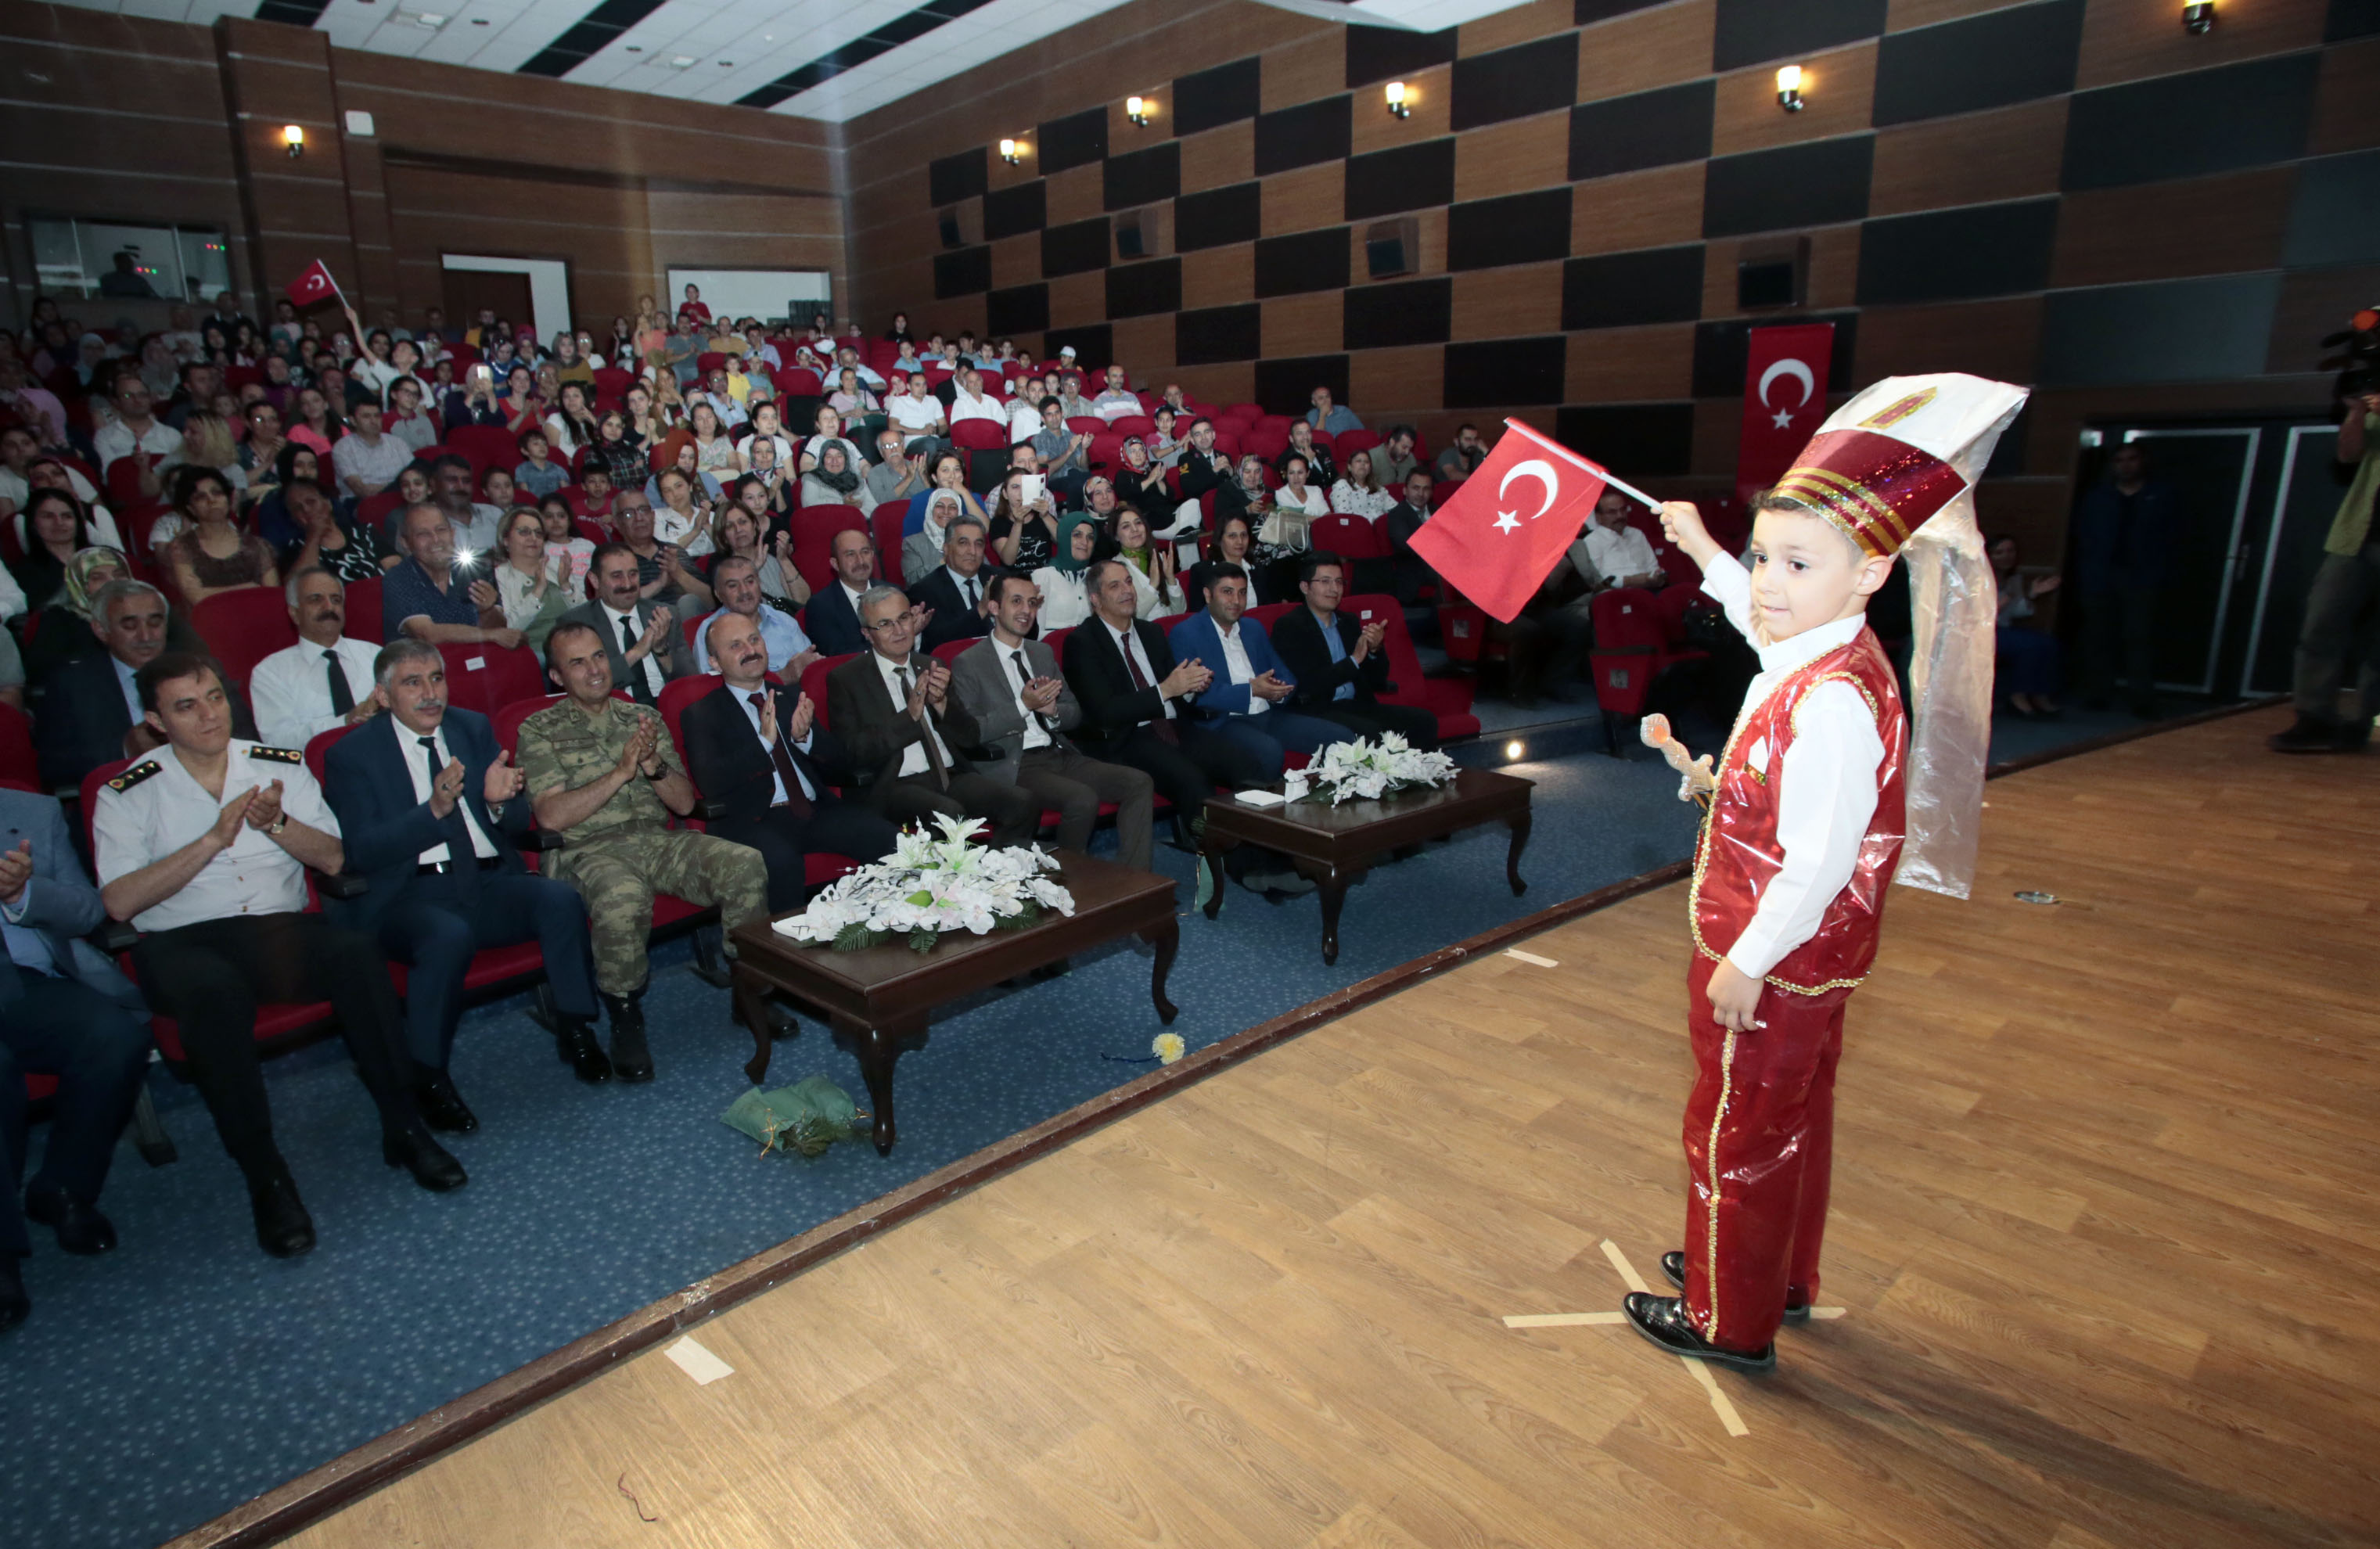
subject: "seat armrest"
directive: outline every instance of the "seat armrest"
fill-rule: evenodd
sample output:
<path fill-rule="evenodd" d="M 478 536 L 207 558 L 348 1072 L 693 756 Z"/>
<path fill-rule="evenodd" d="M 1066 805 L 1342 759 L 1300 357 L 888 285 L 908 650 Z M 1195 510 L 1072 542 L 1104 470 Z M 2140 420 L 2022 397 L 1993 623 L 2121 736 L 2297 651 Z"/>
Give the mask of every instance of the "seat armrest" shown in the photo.
<path fill-rule="evenodd" d="M 699 797 L 689 816 L 707 823 L 718 821 L 728 815 L 728 809 L 723 800 L 713 797 Z"/>
<path fill-rule="evenodd" d="M 140 940 L 140 933 L 131 923 L 110 918 L 105 920 L 91 933 L 90 938 L 102 950 L 112 955 L 129 950 Z"/>
<path fill-rule="evenodd" d="M 350 901 L 363 896 L 368 889 L 367 879 L 360 876 L 344 872 L 334 874 L 314 871 L 311 876 L 318 893 L 324 898 Z"/>
<path fill-rule="evenodd" d="M 562 850 L 565 846 L 564 835 L 556 830 L 537 827 L 527 830 L 516 838 L 515 842 L 517 849 L 528 855 Z"/>

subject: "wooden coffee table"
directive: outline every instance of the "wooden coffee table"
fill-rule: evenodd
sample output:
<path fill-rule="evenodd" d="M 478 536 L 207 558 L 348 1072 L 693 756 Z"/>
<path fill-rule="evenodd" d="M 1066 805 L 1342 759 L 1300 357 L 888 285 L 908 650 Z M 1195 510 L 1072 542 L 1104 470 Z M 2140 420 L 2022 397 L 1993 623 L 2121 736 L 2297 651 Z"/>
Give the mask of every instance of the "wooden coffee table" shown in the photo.
<path fill-rule="evenodd" d="M 1398 793 L 1377 800 L 1352 800 L 1334 807 L 1326 801 L 1305 800 L 1281 806 L 1251 807 L 1220 796 L 1207 804 L 1201 850 L 1220 878 L 1204 912 L 1211 921 L 1220 911 L 1223 891 L 1219 871 L 1222 853 L 1245 842 L 1286 853 L 1300 874 L 1317 882 L 1322 908 L 1324 962 L 1334 963 L 1339 951 L 1338 926 L 1347 888 L 1366 872 L 1379 854 L 1498 819 L 1511 827 L 1506 875 L 1515 897 L 1527 890 L 1517 866 L 1530 832 L 1532 781 L 1496 771 L 1463 768 L 1450 786 Z"/>
<path fill-rule="evenodd" d="M 1169 1025 L 1178 1014 L 1164 987 L 1180 943 L 1173 879 L 1071 851 L 1059 851 L 1060 878 L 1075 901 L 1072 916 L 1052 914 L 1030 927 L 976 936 L 964 932 L 944 934 L 933 950 L 920 955 L 902 941 L 847 953 L 795 941 L 765 924 L 746 925 L 735 932 L 734 997 L 736 1013 L 754 1035 L 756 1053 L 745 1071 L 757 1086 L 770 1068 L 774 1019 L 765 998 L 770 990 L 782 991 L 853 1035 L 873 1113 L 873 1140 L 880 1154 L 889 1153 L 896 1140 L 892 1090 L 894 1067 L 905 1041 L 923 1034 L 933 1008 L 1130 934 L 1156 947 L 1150 992 L 1160 1022 Z"/>

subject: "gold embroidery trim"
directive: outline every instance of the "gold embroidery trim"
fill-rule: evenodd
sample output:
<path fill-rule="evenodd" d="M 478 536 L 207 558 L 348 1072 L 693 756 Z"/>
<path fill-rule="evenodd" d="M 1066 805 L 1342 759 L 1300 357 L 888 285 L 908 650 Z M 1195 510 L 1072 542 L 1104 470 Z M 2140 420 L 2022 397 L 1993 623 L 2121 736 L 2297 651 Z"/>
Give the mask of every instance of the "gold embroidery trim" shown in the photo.
<path fill-rule="evenodd" d="M 1719 1322 L 1717 1263 L 1720 1191 L 1720 1173 L 1718 1151 L 1719 1134 L 1731 1097 L 1731 1068 L 1738 1035 L 1730 1030 L 1725 1038 L 1721 1054 L 1722 1076 L 1721 1089 L 1706 1142 L 1706 1164 L 1709 1197 L 1706 1208 L 1706 1297 L 1708 1305 L 1707 1326 L 1702 1331 L 1706 1338 L 1715 1342 Z"/>

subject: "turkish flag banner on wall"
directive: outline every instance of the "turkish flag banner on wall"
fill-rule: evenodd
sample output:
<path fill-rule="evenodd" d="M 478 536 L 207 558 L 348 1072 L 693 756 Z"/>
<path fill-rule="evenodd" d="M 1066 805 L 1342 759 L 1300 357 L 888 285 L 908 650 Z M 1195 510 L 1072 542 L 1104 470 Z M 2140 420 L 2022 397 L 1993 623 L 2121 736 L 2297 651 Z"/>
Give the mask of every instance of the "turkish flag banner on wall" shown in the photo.
<path fill-rule="evenodd" d="M 1755 492 L 1774 485 L 1826 418 L 1833 323 L 1815 323 L 1751 329 L 1736 483 L 1739 495 L 1747 504 Z"/>
<path fill-rule="evenodd" d="M 1410 547 L 1450 585 L 1500 622 L 1511 623 L 1539 587 L 1580 532 L 1605 487 L 1604 470 L 1515 419 L 1505 420 L 1506 431 L 1482 464 L 1414 535 Z"/>
<path fill-rule="evenodd" d="M 294 305 L 300 308 L 338 296 L 338 290 L 325 264 L 318 260 L 313 261 L 299 278 L 285 287 L 285 293 Z"/>

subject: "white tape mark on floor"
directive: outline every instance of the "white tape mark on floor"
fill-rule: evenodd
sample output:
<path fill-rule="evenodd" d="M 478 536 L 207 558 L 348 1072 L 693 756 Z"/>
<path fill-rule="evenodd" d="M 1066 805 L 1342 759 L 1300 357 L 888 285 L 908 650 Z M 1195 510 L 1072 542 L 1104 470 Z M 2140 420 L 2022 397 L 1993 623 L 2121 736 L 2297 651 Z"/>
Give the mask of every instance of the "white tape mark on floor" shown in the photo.
<path fill-rule="evenodd" d="M 1506 1315 L 1500 1320 L 1509 1328 L 1552 1327 L 1621 1324 L 1627 1320 L 1623 1312 L 1592 1312 L 1566 1313 Z"/>
<path fill-rule="evenodd" d="M 1688 1357 L 1679 1356 L 1682 1362 L 1703 1388 L 1728 1434 L 1732 1436 L 1748 1436 L 1748 1428 L 1706 1363 Z M 1600 1247 L 1632 1292 L 1648 1293 L 1650 1289 L 1615 1242 L 1604 1239 Z"/>
<path fill-rule="evenodd" d="M 699 1386 L 705 1386 L 734 1374 L 734 1369 L 691 1337 L 687 1335 L 665 1349 L 664 1354 Z"/>
<path fill-rule="evenodd" d="M 1557 961 L 1517 949 L 1507 949 L 1506 955 L 1533 965 L 1547 968 L 1552 968 L 1560 966 Z"/>

